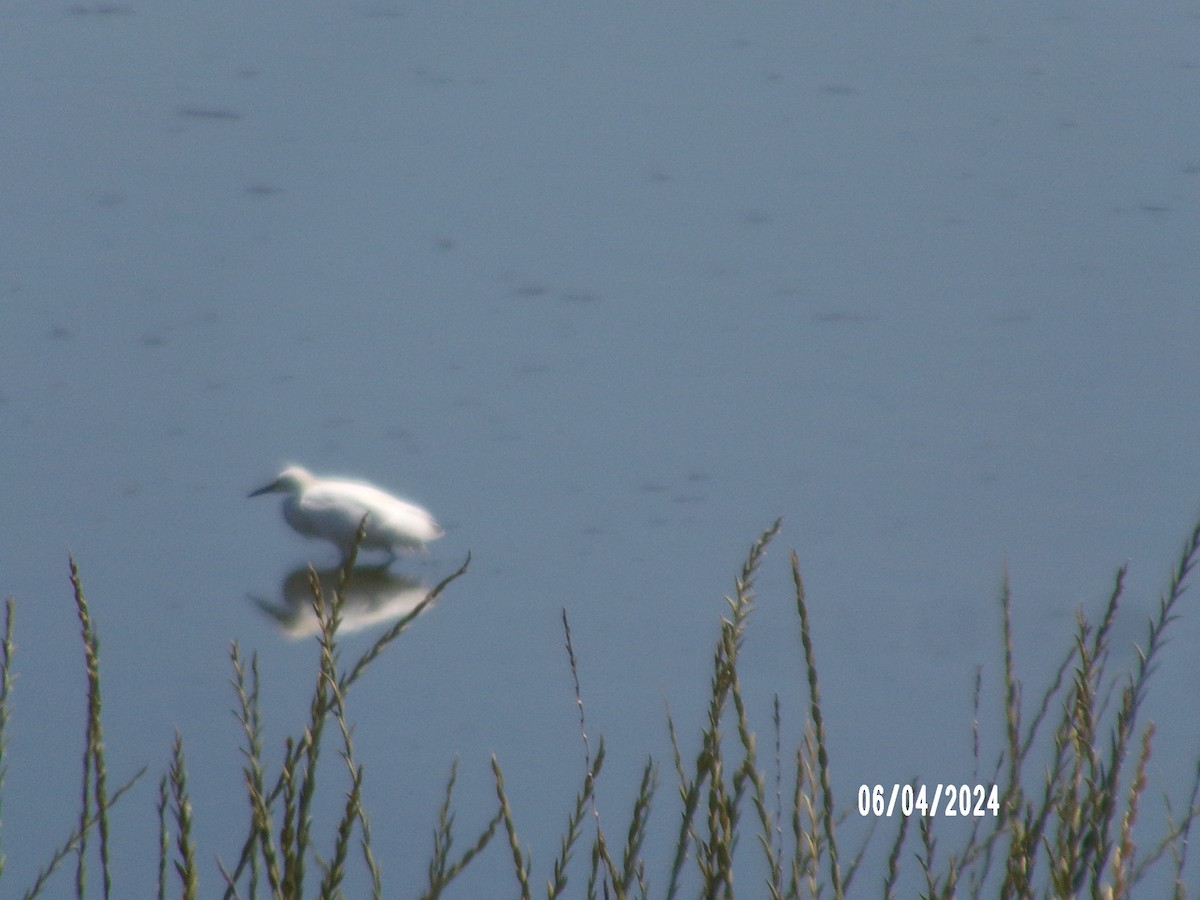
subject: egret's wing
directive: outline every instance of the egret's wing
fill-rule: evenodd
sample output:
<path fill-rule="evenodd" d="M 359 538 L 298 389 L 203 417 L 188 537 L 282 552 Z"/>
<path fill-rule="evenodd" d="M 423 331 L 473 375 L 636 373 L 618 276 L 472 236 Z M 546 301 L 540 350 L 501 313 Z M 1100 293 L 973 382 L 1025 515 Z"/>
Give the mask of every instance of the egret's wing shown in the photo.
<path fill-rule="evenodd" d="M 430 513 L 420 506 L 395 498 L 391 498 L 392 502 L 387 511 L 387 524 L 393 531 L 406 536 L 407 541 L 426 542 L 442 536 L 443 531 Z"/>
<path fill-rule="evenodd" d="M 299 505 L 308 532 L 347 544 L 352 539 L 363 517 L 367 516 L 367 546 L 398 545 L 416 546 L 441 536 L 442 530 L 426 510 L 395 497 L 370 485 L 351 481 L 329 481 L 304 491 Z"/>
<path fill-rule="evenodd" d="M 370 510 L 359 498 L 350 493 L 338 489 L 337 485 L 316 487 L 305 491 L 298 505 L 311 533 L 337 540 L 348 541 L 353 537 L 362 519 Z"/>
<path fill-rule="evenodd" d="M 432 520 L 429 514 L 423 509 L 412 504 L 394 499 L 387 509 L 383 518 L 387 525 L 398 530 L 418 534 L 429 528 Z"/>

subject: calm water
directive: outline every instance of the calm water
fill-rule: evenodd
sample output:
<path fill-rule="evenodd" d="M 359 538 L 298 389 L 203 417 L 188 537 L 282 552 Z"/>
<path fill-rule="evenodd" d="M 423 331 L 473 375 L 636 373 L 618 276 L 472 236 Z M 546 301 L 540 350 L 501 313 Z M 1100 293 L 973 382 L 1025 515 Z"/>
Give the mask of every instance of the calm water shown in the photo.
<path fill-rule="evenodd" d="M 307 558 L 328 567 L 334 554 L 287 531 L 274 501 L 244 498 L 287 462 L 367 478 L 432 508 L 449 533 L 399 575 L 434 582 L 472 553 L 471 570 L 350 696 L 384 878 L 399 886 L 423 877 L 444 773 L 460 757 L 459 826 L 463 844 L 493 809 L 488 757 L 497 754 L 541 883 L 584 766 L 559 614 L 570 615 L 591 731 L 609 741 L 601 811 L 620 832 L 647 754 L 664 764 L 656 825 L 675 827 L 664 701 L 687 736 L 701 726 L 717 617 L 750 542 L 779 515 L 786 521 L 763 572 L 744 673 L 765 743 L 772 691 L 784 696 L 787 735 L 799 730 L 802 682 L 785 551 L 796 548 L 807 580 L 840 804 L 849 807 L 860 782 L 965 780 L 970 774 L 971 686 L 978 663 L 993 689 L 999 677 L 998 586 L 1006 566 L 1016 593 L 1018 664 L 1036 687 L 1069 637 L 1074 607 L 1098 608 L 1120 561 L 1133 564 L 1123 642 L 1137 638 L 1199 504 L 1197 191 L 1200 168 L 1195 10 L 1170 2 L 1099 10 L 1063 3 L 1015 3 L 998 10 L 882 5 L 557 9 L 519 3 L 433 9 L 382 3 L 14 4 L 0 9 L 0 594 L 16 597 L 18 657 L 4 799 L 7 877 L 26 885 L 74 817 L 85 683 L 65 560 L 76 556 L 101 634 L 110 781 L 152 767 L 119 812 L 117 882 L 138 893 L 153 884 L 154 791 L 177 726 L 186 741 L 206 887 L 219 883 L 211 857 L 234 860 L 245 811 L 227 659 L 230 640 L 260 655 L 271 747 L 302 721 L 317 651 L 311 641 L 287 639 L 259 608 Z M 1197 748 L 1197 614 L 1183 620 L 1155 684 L 1159 732 L 1150 793 L 1175 790 Z M 462 895 L 476 895 L 510 864 L 494 847 Z M 371 629 L 346 638 L 348 657 L 370 645 Z M 331 754 L 329 802 L 343 789 Z"/>

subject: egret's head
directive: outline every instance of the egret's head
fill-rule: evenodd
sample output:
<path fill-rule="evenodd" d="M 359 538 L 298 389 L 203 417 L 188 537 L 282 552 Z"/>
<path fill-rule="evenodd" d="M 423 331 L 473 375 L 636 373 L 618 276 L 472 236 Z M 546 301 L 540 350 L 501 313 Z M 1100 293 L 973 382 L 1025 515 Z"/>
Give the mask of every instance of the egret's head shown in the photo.
<path fill-rule="evenodd" d="M 283 470 L 275 480 L 266 486 L 252 492 L 248 496 L 253 497 L 269 493 L 297 493 L 314 480 L 310 472 L 299 466 L 289 466 Z"/>

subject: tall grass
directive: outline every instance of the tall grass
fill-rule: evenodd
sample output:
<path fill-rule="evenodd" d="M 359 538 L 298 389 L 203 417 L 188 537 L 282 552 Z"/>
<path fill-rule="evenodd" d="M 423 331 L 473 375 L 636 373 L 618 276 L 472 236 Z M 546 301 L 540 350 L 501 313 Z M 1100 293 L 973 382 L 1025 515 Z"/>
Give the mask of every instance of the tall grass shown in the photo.
<path fill-rule="evenodd" d="M 697 752 L 684 753 L 683 729 L 667 711 L 670 796 L 661 798 L 661 762 L 647 757 L 625 822 L 602 821 L 597 802 L 606 744 L 590 733 L 569 620 L 562 612 L 565 651 L 576 703 L 583 769 L 578 792 L 565 803 L 561 840 L 539 889 L 532 850 L 522 840 L 498 758 L 491 757 L 496 806 L 488 822 L 457 854 L 453 797 L 459 762 L 452 761 L 435 827 L 424 887 L 406 886 L 405 892 L 436 899 L 503 834 L 492 865 L 505 860 L 519 896 L 614 898 L 678 897 L 733 898 L 736 890 L 773 899 L 897 894 L 910 881 L 923 897 L 1132 897 L 1153 866 L 1165 869 L 1173 898 L 1187 897 L 1187 847 L 1200 796 L 1200 761 L 1187 776 L 1182 795 L 1167 799 L 1167 820 L 1150 840 L 1140 820 L 1156 726 L 1141 721 L 1151 681 L 1200 550 L 1200 523 L 1192 529 L 1129 670 L 1110 671 L 1113 627 L 1124 598 L 1126 568 L 1119 569 L 1103 612 L 1095 623 L 1080 613 L 1049 684 L 1029 701 L 1014 664 L 1013 605 L 1007 576 L 1001 585 L 1001 706 L 995 713 L 1003 739 L 989 760 L 981 735 L 982 669 L 976 674 L 972 730 L 976 779 L 996 787 L 995 803 L 963 833 L 946 834 L 933 811 L 895 818 L 892 839 L 872 850 L 871 831 L 854 852 L 846 852 L 843 832 L 850 809 L 835 804 L 828 734 L 837 725 L 825 717 L 803 578 L 794 552 L 789 563 L 808 698 L 797 712 L 803 735 L 793 749 L 782 746 L 784 706 L 776 694 L 766 734 L 773 738 L 764 759 L 738 670 L 760 567 L 780 525 L 777 521 L 751 546 L 720 619 Z M 320 623 L 308 714 L 274 756 L 264 747 L 258 658 L 232 643 L 230 653 L 247 811 L 238 858 L 208 867 L 194 837 L 184 741 L 178 731 L 158 790 L 158 897 L 342 898 L 350 866 L 359 866 L 374 898 L 386 896 L 367 809 L 372 781 L 356 755 L 347 699 L 355 682 L 469 566 L 470 557 L 349 665 L 343 664 L 338 635 L 345 589 L 356 562 L 352 553 L 332 594 L 327 595 L 315 570 L 308 571 L 313 609 Z M 97 865 L 100 896 L 119 896 L 119 872 L 110 850 L 113 808 L 146 771 L 143 767 L 111 792 L 102 726 L 99 638 L 74 560 L 69 571 L 83 646 L 86 705 L 79 816 L 23 896 L 40 896 L 69 858 L 76 862 L 71 887 L 57 886 L 57 895 L 90 896 L 89 865 Z M 0 642 L 0 786 L 6 773 L 6 742 L 13 669 L 14 603 L 7 601 Z M 318 781 L 340 770 L 346 797 L 337 819 L 318 832 L 314 800 Z M 668 864 L 653 872 L 644 851 L 652 841 Z M 753 872 L 752 882 L 735 882 L 738 871 Z"/>

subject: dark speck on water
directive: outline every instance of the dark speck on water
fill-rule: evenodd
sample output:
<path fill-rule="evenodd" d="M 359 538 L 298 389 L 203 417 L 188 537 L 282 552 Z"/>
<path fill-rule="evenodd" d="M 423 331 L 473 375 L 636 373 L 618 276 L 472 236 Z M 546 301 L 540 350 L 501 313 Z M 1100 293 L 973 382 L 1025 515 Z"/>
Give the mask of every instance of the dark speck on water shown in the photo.
<path fill-rule="evenodd" d="M 98 4 L 91 6 L 75 5 L 68 8 L 68 12 L 72 15 L 78 16 L 91 15 L 111 16 L 122 15 L 129 15 L 133 13 L 133 9 L 130 7 L 112 4 Z"/>
<path fill-rule="evenodd" d="M 182 117 L 215 120 L 237 120 L 241 119 L 241 114 L 229 109 L 216 107 L 185 106 L 177 108 L 176 113 Z"/>

